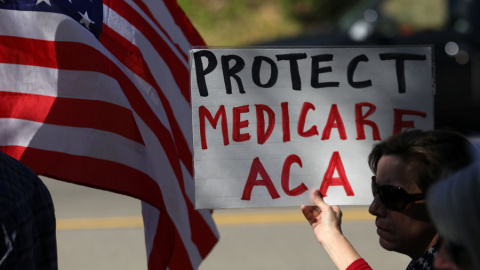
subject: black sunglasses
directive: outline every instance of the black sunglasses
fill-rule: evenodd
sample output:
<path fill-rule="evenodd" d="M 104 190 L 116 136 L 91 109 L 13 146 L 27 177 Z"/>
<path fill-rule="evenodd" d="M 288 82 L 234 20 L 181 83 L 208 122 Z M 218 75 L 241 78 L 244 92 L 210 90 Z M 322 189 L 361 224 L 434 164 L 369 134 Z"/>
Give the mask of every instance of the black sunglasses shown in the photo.
<path fill-rule="evenodd" d="M 423 200 L 425 196 L 424 194 L 409 194 L 402 188 L 389 185 L 385 185 L 379 186 L 376 182 L 376 176 L 372 176 L 372 181 L 371 185 L 372 191 L 374 198 L 378 194 L 381 201 L 388 209 L 395 210 L 402 210 L 409 204 L 415 201 Z"/>

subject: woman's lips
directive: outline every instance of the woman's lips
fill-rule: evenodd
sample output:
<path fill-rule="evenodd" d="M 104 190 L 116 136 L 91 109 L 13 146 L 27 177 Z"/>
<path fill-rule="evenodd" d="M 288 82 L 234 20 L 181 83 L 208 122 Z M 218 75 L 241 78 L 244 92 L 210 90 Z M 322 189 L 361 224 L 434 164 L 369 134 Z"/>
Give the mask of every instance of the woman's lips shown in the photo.
<path fill-rule="evenodd" d="M 383 229 L 379 227 L 377 227 L 377 233 L 380 237 L 384 238 L 386 235 L 390 234 L 390 232 Z"/>
<path fill-rule="evenodd" d="M 377 232 L 378 235 L 382 237 L 383 236 L 389 234 L 391 234 L 391 231 L 390 231 L 383 226 L 378 224 L 378 222 L 376 222 Z"/>

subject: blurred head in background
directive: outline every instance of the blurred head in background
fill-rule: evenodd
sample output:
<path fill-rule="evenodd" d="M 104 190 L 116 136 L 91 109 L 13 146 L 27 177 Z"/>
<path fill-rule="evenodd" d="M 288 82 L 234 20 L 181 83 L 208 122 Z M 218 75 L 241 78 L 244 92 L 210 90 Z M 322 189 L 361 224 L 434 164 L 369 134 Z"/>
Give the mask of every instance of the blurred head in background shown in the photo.
<path fill-rule="evenodd" d="M 441 247 L 434 263 L 435 269 L 480 269 L 480 182 L 480 162 L 475 164 L 453 175 L 446 180 L 440 182 L 432 187 L 428 194 L 427 206 L 431 217 L 438 231 L 441 241 Z"/>

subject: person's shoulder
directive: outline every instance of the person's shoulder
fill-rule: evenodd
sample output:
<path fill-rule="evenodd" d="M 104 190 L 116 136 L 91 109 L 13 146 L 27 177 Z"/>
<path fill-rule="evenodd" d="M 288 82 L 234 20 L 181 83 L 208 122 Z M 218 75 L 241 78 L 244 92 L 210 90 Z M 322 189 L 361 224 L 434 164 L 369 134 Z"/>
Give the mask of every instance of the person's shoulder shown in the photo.
<path fill-rule="evenodd" d="M 47 200 L 50 195 L 44 183 L 32 170 L 21 162 L 0 151 L 0 206 L 5 208 L 14 207 L 13 205 L 28 204 L 27 201 L 33 199 L 37 200 L 41 197 L 45 197 Z"/>
<path fill-rule="evenodd" d="M 40 180 L 39 178 L 31 169 L 21 162 L 6 154 L 0 151 L 0 181 L 5 182 L 14 185 L 19 184 L 25 187 L 37 185 Z"/>
<path fill-rule="evenodd" d="M 438 253 L 439 245 L 441 245 L 437 242 L 436 244 L 429 248 L 425 254 L 422 257 L 415 261 L 412 260 L 408 266 L 407 266 L 406 270 L 424 270 L 433 269 L 433 263 L 435 258 Z"/>

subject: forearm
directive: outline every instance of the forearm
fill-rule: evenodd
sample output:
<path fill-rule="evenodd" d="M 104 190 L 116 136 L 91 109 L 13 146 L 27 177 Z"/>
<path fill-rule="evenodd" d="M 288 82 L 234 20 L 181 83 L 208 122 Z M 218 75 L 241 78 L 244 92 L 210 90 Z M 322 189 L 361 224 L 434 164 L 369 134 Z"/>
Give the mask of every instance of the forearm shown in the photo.
<path fill-rule="evenodd" d="M 320 244 L 323 246 L 338 269 L 344 270 L 360 257 L 353 247 L 341 232 L 341 224 L 342 212 L 338 206 L 330 206 L 323 201 L 321 193 L 316 188 L 312 192 L 312 199 L 316 206 L 307 206 L 303 205 L 301 208 L 304 215 L 312 227 L 315 235 Z"/>
<path fill-rule="evenodd" d="M 330 236 L 329 239 L 325 239 L 322 243 L 322 245 L 338 269 L 344 270 L 360 257 L 359 255 L 351 244 L 346 238 L 343 234 L 339 233 L 338 234 Z"/>

